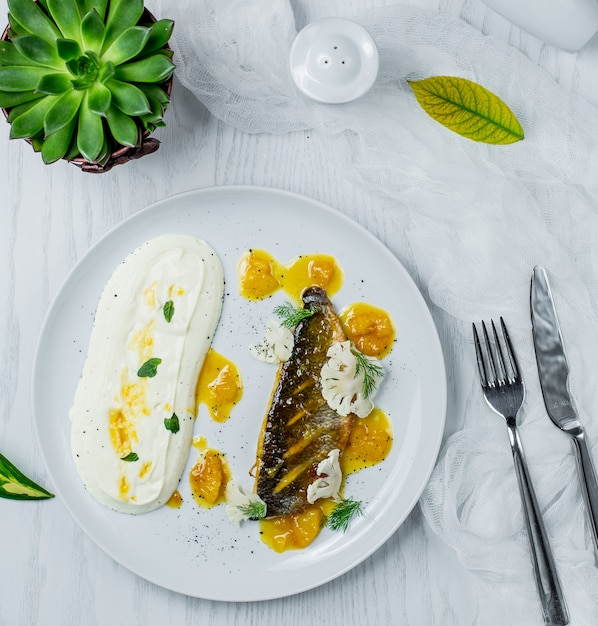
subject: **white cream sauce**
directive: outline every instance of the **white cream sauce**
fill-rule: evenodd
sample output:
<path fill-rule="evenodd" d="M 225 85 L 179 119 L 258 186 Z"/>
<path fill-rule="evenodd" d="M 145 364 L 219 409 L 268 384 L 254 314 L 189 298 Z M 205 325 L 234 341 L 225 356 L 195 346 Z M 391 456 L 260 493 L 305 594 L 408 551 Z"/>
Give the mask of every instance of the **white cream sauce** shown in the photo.
<path fill-rule="evenodd" d="M 119 512 L 144 513 L 165 504 L 176 489 L 187 460 L 192 438 L 195 413 L 195 386 L 221 314 L 224 283 L 222 265 L 214 250 L 204 241 L 185 235 L 164 235 L 148 241 L 128 256 L 109 279 L 98 304 L 87 356 L 70 415 L 72 421 L 71 444 L 74 461 L 80 476 L 90 494 L 102 504 Z M 150 359 L 160 359 L 154 377 L 138 376 L 139 368 Z M 173 313 L 169 322 L 163 310 L 166 303 L 172 303 Z M 173 414 L 178 418 L 178 433 L 173 423 Z M 128 461 L 122 459 L 137 456 L 137 460 Z"/>

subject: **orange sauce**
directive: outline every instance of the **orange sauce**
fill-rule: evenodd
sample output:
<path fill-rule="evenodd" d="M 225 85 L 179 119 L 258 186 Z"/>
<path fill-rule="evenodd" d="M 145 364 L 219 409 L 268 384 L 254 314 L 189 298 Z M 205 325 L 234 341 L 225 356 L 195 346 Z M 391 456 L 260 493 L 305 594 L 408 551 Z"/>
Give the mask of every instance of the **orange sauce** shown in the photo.
<path fill-rule="evenodd" d="M 166 502 L 166 506 L 175 509 L 179 509 L 183 503 L 183 499 L 179 491 L 175 489 L 175 492 L 171 495 L 170 499 Z"/>
<path fill-rule="evenodd" d="M 260 525 L 261 540 L 273 550 L 280 553 L 287 550 L 304 548 L 311 544 L 319 533 L 322 526 L 323 511 L 319 505 L 313 505 L 302 512 L 295 514 L 282 516 L 261 520 Z"/>
<path fill-rule="evenodd" d="M 389 454 L 393 441 L 391 424 L 386 414 L 380 408 L 376 408 L 365 418 L 356 419 L 351 430 L 348 444 L 341 456 L 340 463 L 344 477 L 358 471 L 381 463 Z"/>
<path fill-rule="evenodd" d="M 223 500 L 225 487 L 230 477 L 230 470 L 223 454 L 217 450 L 212 448 L 207 448 L 200 455 L 189 476 L 191 491 L 195 501 L 198 505 L 204 508 L 210 508 L 218 504 Z"/>
<path fill-rule="evenodd" d="M 198 410 L 200 404 L 205 404 L 212 419 L 220 424 L 229 418 L 233 408 L 242 399 L 243 387 L 240 375 L 234 363 L 210 348 L 206 356 L 196 387 L 196 406 Z"/>
<path fill-rule="evenodd" d="M 382 309 L 364 302 L 357 302 L 345 308 L 338 314 L 345 333 L 359 351 L 368 356 L 375 357 L 380 359 L 389 354 L 392 349 L 396 335 L 396 331 L 390 315 Z"/>
<path fill-rule="evenodd" d="M 240 294 L 248 300 L 256 301 L 265 299 L 281 289 L 285 291 L 291 300 L 297 305 L 301 304 L 301 294 L 305 288 L 312 286 L 318 286 L 326 290 L 330 297 L 338 292 L 343 282 L 343 271 L 333 256 L 322 254 L 301 255 L 285 264 L 280 263 L 267 251 L 254 249 L 250 249 L 243 254 L 238 263 L 237 268 Z"/>

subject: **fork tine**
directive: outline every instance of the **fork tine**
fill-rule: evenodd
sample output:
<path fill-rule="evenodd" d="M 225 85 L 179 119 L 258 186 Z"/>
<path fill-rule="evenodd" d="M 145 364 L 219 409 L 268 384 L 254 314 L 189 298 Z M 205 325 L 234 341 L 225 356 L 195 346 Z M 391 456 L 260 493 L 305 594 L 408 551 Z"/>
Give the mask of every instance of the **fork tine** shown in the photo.
<path fill-rule="evenodd" d="M 475 323 L 472 324 L 474 340 L 475 349 L 478 368 L 479 375 L 481 380 L 482 387 L 488 386 L 488 382 L 486 368 L 479 337 Z"/>
<path fill-rule="evenodd" d="M 519 368 L 515 354 L 507 328 L 503 318 L 500 316 L 500 322 L 506 348 L 507 354 L 510 364 L 513 375 L 512 382 L 517 382 L 520 378 Z"/>
<path fill-rule="evenodd" d="M 501 344 L 494 321 L 495 320 L 491 320 L 492 329 L 495 345 L 495 351 L 497 358 L 498 368 L 497 366 L 498 374 L 497 381 L 499 386 L 506 384 L 510 380 L 508 374 Z"/>
<path fill-rule="evenodd" d="M 498 381 L 496 364 L 493 352 L 488 333 L 485 322 L 482 321 L 482 330 L 486 346 L 486 350 L 488 358 L 488 362 L 490 370 L 492 380 L 488 381 L 489 386 L 493 387 L 498 385 L 500 381 Z"/>

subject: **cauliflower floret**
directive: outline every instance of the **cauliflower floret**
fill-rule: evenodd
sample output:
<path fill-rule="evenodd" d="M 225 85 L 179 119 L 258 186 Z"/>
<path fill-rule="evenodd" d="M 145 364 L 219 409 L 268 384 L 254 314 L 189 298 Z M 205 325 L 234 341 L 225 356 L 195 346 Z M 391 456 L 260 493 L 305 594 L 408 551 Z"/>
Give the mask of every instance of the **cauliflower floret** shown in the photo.
<path fill-rule="evenodd" d="M 263 514 L 259 517 L 264 517 L 266 505 L 263 501 L 257 494 L 246 492 L 244 488 L 235 481 L 228 481 L 225 491 L 226 512 L 230 520 L 238 526 L 243 521 L 254 518 L 255 512 L 261 511 Z"/>
<path fill-rule="evenodd" d="M 368 416 L 374 407 L 372 400 L 377 390 L 380 380 L 380 375 L 370 376 L 371 390 L 367 397 L 363 394 L 365 373 L 363 366 L 357 374 L 357 359 L 351 349 L 351 341 L 333 343 L 327 352 L 328 360 L 321 369 L 321 379 L 322 395 L 332 409 L 344 416 L 353 413 L 362 418 Z M 370 361 L 377 370 L 381 372 L 381 367 L 375 359 L 362 355 L 363 359 Z"/>
<path fill-rule="evenodd" d="M 258 344 L 249 348 L 251 354 L 257 359 L 269 363 L 278 363 L 286 361 L 290 358 L 294 342 L 294 337 L 291 330 L 280 325 L 276 320 L 272 319 L 267 322 L 265 334 L 261 342 Z"/>
<path fill-rule="evenodd" d="M 319 477 L 311 484 L 307 487 L 307 499 L 310 504 L 321 498 L 331 498 L 335 501 L 340 501 L 339 491 L 341 486 L 342 478 L 342 473 L 339 462 L 340 449 L 335 449 L 329 452 L 327 457 L 320 462 L 317 467 L 317 473 Z"/>

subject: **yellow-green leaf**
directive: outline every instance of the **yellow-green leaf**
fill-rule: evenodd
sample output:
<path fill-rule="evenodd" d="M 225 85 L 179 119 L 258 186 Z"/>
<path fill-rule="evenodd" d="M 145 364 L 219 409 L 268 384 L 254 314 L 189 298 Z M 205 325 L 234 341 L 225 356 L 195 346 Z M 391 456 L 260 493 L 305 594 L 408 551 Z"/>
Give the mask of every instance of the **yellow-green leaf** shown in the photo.
<path fill-rule="evenodd" d="M 441 124 L 464 137 L 475 141 L 493 144 L 509 144 L 524 139 L 523 128 L 510 108 L 497 96 L 477 83 L 463 78 L 450 76 L 437 76 L 418 81 L 408 81 L 419 103 L 426 113 Z"/>

